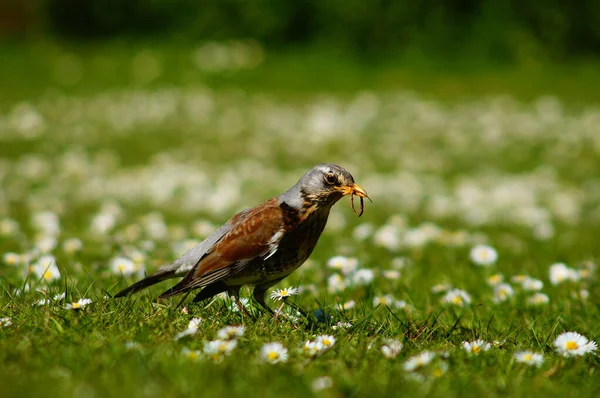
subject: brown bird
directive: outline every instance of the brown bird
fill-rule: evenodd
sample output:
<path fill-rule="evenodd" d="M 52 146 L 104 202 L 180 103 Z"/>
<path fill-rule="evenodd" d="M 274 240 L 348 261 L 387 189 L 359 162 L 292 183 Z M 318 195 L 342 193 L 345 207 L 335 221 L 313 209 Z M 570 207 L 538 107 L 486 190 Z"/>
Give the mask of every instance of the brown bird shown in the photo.
<path fill-rule="evenodd" d="M 266 291 L 303 264 L 311 254 L 325 226 L 332 206 L 345 195 L 351 195 L 351 204 L 354 211 L 353 195 L 360 197 L 360 216 L 363 210 L 363 198 L 369 198 L 365 190 L 355 183 L 352 175 L 342 167 L 332 164 L 321 164 L 314 167 L 302 177 L 292 188 L 254 208 L 244 210 L 234 216 L 205 240 L 187 252 L 173 263 L 163 267 L 144 279 L 117 293 L 114 297 L 122 297 L 169 278 L 184 277 L 180 282 L 160 295 L 160 299 L 202 288 L 193 301 L 200 301 L 210 298 L 219 293 L 226 291 L 232 296 L 242 311 L 246 312 L 239 300 L 239 290 L 244 285 L 254 285 L 253 296 L 260 305 L 267 309 L 265 302 Z"/>

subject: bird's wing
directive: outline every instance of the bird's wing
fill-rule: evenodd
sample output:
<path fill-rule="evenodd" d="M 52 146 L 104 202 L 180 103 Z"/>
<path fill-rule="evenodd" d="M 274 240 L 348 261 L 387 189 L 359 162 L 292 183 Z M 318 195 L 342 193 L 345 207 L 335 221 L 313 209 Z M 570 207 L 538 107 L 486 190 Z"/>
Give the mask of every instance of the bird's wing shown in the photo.
<path fill-rule="evenodd" d="M 188 251 L 171 264 L 162 267 L 152 274 L 117 293 L 114 297 L 122 297 L 140 290 L 167 279 L 184 276 L 229 232 L 231 231 L 233 226 L 242 221 L 251 210 L 247 209 L 238 213 L 212 234 L 203 241 Z"/>
<path fill-rule="evenodd" d="M 203 256 L 189 272 L 182 281 L 162 294 L 161 298 L 167 297 L 194 289 L 199 288 L 223 279 L 238 272 L 255 259 L 265 259 L 274 254 L 285 231 L 281 208 L 278 206 L 278 202 L 275 198 L 262 205 L 250 210 L 242 220 L 234 225 L 210 251 Z"/>

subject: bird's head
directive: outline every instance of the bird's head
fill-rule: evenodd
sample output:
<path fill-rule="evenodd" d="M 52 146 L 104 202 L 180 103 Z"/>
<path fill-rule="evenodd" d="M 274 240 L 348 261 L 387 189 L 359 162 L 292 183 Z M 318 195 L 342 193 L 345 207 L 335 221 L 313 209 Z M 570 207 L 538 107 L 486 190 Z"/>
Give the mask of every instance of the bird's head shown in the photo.
<path fill-rule="evenodd" d="M 362 202 L 363 198 L 368 198 L 366 191 L 355 183 L 353 176 L 343 167 L 333 164 L 321 164 L 314 167 L 301 178 L 293 189 L 300 192 L 304 207 L 315 205 L 320 206 L 331 206 L 345 195 L 351 195 L 351 199 L 355 195 L 359 197 L 361 201 L 361 209 L 358 216 L 362 215 Z"/>

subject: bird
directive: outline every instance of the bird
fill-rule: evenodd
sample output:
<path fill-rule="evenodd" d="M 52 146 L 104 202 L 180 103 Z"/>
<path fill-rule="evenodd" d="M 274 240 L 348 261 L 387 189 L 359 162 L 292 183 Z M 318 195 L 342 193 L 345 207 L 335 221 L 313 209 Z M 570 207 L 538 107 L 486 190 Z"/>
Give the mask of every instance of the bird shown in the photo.
<path fill-rule="evenodd" d="M 331 207 L 344 196 L 350 195 L 351 206 L 354 211 L 354 195 L 359 196 L 361 205 L 358 215 L 363 215 L 363 198 L 370 199 L 365 190 L 355 183 L 353 176 L 343 167 L 328 162 L 315 166 L 302 176 L 296 184 L 285 192 L 253 208 L 244 210 L 236 214 L 202 242 L 188 251 L 175 261 L 119 292 L 114 297 L 124 297 L 167 279 L 183 277 L 178 283 L 160 295 L 159 300 L 187 292 L 184 300 L 191 291 L 201 289 L 192 301 L 201 302 L 225 291 L 232 297 L 240 310 L 248 314 L 239 299 L 240 288 L 245 285 L 254 286 L 253 295 L 255 301 L 265 309 L 270 310 L 264 301 L 267 290 L 289 275 L 306 261 L 313 251 L 326 225 Z"/>

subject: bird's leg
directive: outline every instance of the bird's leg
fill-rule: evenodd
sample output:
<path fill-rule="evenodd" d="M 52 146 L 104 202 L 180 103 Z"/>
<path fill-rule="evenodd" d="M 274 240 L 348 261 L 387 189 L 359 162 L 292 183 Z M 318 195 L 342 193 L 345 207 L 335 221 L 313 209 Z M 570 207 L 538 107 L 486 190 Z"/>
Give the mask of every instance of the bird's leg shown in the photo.
<path fill-rule="evenodd" d="M 192 291 L 188 291 L 184 296 L 179 302 L 176 306 L 175 309 L 179 308 L 187 298 L 191 292 Z"/>
<path fill-rule="evenodd" d="M 240 312 L 250 319 L 254 319 L 239 299 L 239 294 L 240 288 L 238 287 L 236 288 L 231 288 L 228 290 L 228 294 L 234 301 L 236 305 Z"/>
<path fill-rule="evenodd" d="M 254 288 L 253 295 L 254 300 L 265 310 L 271 315 L 274 316 L 275 314 L 271 308 L 267 306 L 266 302 L 265 301 L 265 297 L 267 290 L 271 285 L 266 286 L 266 288 L 264 284 L 261 286 L 257 286 Z"/>

